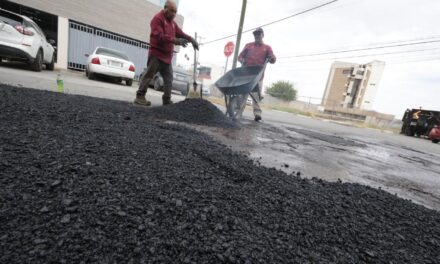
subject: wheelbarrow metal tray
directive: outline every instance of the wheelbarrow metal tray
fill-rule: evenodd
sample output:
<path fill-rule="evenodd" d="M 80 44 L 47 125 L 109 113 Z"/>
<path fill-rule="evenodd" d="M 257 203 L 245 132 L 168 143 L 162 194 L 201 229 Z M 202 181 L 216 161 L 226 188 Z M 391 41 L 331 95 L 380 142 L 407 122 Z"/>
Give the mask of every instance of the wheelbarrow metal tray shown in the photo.
<path fill-rule="evenodd" d="M 251 92 L 255 87 L 261 78 L 264 71 L 264 66 L 248 66 L 234 69 L 229 71 L 218 80 L 215 84 L 218 89 L 225 95 L 238 94 L 246 94 Z"/>

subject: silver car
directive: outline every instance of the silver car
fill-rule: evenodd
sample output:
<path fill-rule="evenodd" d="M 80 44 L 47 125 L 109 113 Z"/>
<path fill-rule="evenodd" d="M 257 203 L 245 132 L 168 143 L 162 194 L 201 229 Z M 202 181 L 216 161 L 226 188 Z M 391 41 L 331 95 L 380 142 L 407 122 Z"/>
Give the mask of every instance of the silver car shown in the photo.
<path fill-rule="evenodd" d="M 187 95 L 188 88 L 192 83 L 192 75 L 184 69 L 180 67 L 176 66 L 177 67 L 173 67 L 173 80 L 172 89 L 178 91 L 183 95 Z M 155 90 L 159 91 L 163 91 L 163 86 L 164 82 L 162 76 L 158 72 L 153 78 L 150 83 L 150 87 L 151 85 Z M 144 71 L 141 75 L 140 78 L 142 78 L 145 73 L 145 69 Z"/>

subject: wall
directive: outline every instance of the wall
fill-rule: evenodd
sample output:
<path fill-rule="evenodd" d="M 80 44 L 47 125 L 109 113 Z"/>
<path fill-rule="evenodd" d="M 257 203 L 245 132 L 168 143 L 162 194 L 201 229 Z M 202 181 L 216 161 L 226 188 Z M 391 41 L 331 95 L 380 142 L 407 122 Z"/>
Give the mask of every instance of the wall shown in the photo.
<path fill-rule="evenodd" d="M 381 62 L 374 61 L 368 66 L 371 67 L 371 73 L 367 86 L 363 100 L 362 104 L 362 108 L 366 110 L 372 110 L 373 108 L 374 102 L 379 86 L 383 73 L 385 65 L 385 63 Z"/>
<path fill-rule="evenodd" d="M 150 29 L 149 24 L 152 17 L 163 8 L 144 0 L 131 0 L 127 1 L 115 0 L 27 0 L 9 0 L 12 2 L 37 9 L 43 11 L 59 16 L 106 30 L 121 35 L 145 42 L 149 42 Z M 181 27 L 183 24 L 183 17 L 179 15 L 176 17 L 176 21 Z"/>
<path fill-rule="evenodd" d="M 57 53 L 57 62 L 55 65 L 56 68 L 67 69 L 68 63 L 68 52 L 69 32 L 69 28 L 68 19 L 63 17 L 58 16 L 58 37 L 57 44 L 58 42 Z"/>

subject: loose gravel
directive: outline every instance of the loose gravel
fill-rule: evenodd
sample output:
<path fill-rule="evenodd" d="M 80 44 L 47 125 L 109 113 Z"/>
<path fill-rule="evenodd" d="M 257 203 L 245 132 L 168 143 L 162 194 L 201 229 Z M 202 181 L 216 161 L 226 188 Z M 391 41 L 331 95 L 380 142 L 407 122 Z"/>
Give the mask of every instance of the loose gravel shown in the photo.
<path fill-rule="evenodd" d="M 178 119 L 185 122 L 213 124 L 205 114 L 211 105 L 205 102 L 192 101 L 156 109 L 139 108 L 122 102 L 11 87 L 0 84 L 0 263 L 440 263 L 440 214 L 383 191 L 357 184 L 331 183 L 315 179 L 308 180 L 273 169 L 260 166 L 246 157 L 233 152 L 205 134 L 180 126 L 157 120 L 165 114 L 185 116 L 187 109 L 190 119 Z M 199 122 L 201 116 L 207 120 Z"/>

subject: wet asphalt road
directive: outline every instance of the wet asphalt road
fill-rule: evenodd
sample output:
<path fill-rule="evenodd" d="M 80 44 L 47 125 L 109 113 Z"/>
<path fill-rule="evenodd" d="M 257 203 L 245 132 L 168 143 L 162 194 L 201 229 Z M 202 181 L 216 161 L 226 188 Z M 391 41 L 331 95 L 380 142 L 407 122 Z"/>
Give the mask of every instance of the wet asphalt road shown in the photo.
<path fill-rule="evenodd" d="M 316 177 L 332 181 L 340 180 L 365 184 L 375 187 L 380 187 L 387 191 L 412 200 L 429 208 L 440 210 L 440 144 L 434 144 L 427 140 L 386 133 L 369 129 L 362 129 L 320 120 L 313 119 L 276 111 L 263 111 L 263 123 L 257 124 L 250 120 L 251 112 L 245 112 L 245 119 L 242 123 L 242 129 L 234 132 L 202 127 L 200 129 L 211 134 L 235 150 L 246 153 L 266 166 L 281 169 L 287 172 L 299 172 L 306 178 Z M 136 89 L 136 83 L 132 88 L 117 84 L 87 80 L 82 73 L 68 72 L 63 73 L 69 93 L 127 101 L 131 101 Z M 0 67 L 0 82 L 54 91 L 56 74 L 52 72 L 35 73 L 24 69 L 7 67 Z M 149 99 L 155 104 L 160 104 L 160 93 L 150 90 Z M 173 101 L 183 100 L 183 96 L 173 95 Z"/>
<path fill-rule="evenodd" d="M 291 124 L 268 121 L 258 124 L 246 118 L 242 123 L 242 128 L 238 131 L 221 131 L 214 128 L 210 133 L 235 150 L 243 152 L 266 166 L 281 169 L 287 173 L 300 172 L 301 176 L 309 178 L 315 177 L 330 181 L 338 181 L 358 183 L 383 189 L 391 193 L 433 209 L 440 210 L 440 146 L 427 140 L 391 134 L 387 134 L 376 131 L 342 126 L 317 120 L 304 120 L 310 124 L 316 123 L 314 128 L 306 128 L 300 124 Z M 324 128 L 326 124 L 330 127 L 327 131 L 314 129 L 320 126 Z M 344 129 L 344 133 L 335 133 L 334 129 Z"/>

